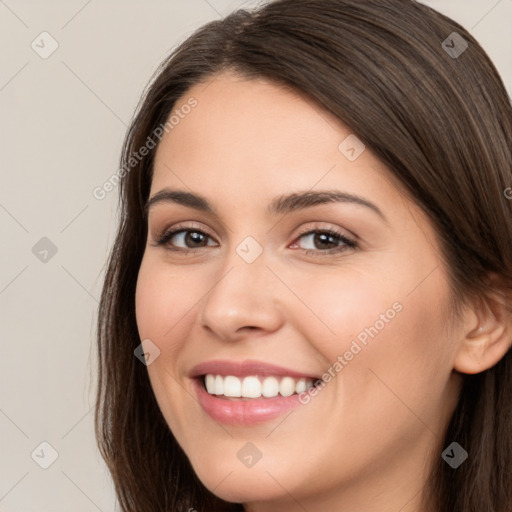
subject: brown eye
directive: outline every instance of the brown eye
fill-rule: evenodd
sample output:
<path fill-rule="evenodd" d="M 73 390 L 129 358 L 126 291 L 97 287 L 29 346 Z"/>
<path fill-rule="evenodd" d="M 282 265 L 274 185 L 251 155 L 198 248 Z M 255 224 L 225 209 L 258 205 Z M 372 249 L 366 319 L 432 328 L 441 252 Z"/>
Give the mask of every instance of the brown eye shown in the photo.
<path fill-rule="evenodd" d="M 299 236 L 297 240 L 306 240 L 305 246 L 299 248 L 303 249 L 306 254 L 330 254 L 336 252 L 341 252 L 350 248 L 356 248 L 357 244 L 343 234 L 333 230 L 318 230 L 320 229 L 306 232 Z M 293 246 L 297 246 L 299 245 L 296 241 Z"/>
<path fill-rule="evenodd" d="M 178 250 L 183 250 L 206 247 L 208 244 L 209 235 L 199 230 L 193 229 L 178 229 L 176 230 L 168 231 L 158 240 L 157 245 L 169 245 Z"/>

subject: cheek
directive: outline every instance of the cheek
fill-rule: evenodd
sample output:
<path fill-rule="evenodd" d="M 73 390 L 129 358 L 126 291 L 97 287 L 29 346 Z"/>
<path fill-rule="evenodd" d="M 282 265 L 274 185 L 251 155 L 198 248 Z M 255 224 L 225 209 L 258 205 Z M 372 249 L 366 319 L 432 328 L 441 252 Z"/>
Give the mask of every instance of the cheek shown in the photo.
<path fill-rule="evenodd" d="M 329 361 L 335 361 L 337 356 L 349 350 L 352 340 L 359 338 L 364 341 L 368 336 L 364 331 L 378 322 L 379 331 L 385 326 L 380 319 L 380 315 L 396 316 L 392 305 L 397 299 L 395 289 L 378 281 L 374 275 L 366 274 L 355 269 L 345 268 L 326 273 L 325 270 L 317 276 L 304 281 L 294 289 L 305 305 L 297 303 L 296 312 L 301 314 L 296 317 L 308 339 Z"/>
<path fill-rule="evenodd" d="M 172 267 L 150 254 L 145 254 L 138 275 L 135 297 L 136 317 L 140 340 L 149 339 L 160 349 L 159 356 L 147 368 L 148 374 L 154 394 L 160 409 L 170 428 L 178 438 L 182 438 L 186 426 L 181 411 L 187 410 L 190 405 L 190 395 L 181 393 L 183 389 L 178 377 L 182 370 L 182 359 L 189 323 L 188 319 L 193 317 L 187 315 L 202 295 L 194 286 L 193 280 L 187 273 Z"/>
<path fill-rule="evenodd" d="M 301 306 L 296 310 L 298 314 L 295 320 L 306 337 L 327 364 L 326 368 L 340 393 L 337 398 L 358 397 L 359 408 L 365 408 L 364 396 L 373 399 L 380 396 L 386 402 L 390 399 L 400 409 L 400 402 L 386 384 L 413 404 L 418 404 L 431 401 L 431 406 L 443 393 L 443 388 L 452 370 L 451 359 L 454 346 L 446 331 L 446 314 L 449 301 L 447 284 L 440 273 L 434 274 L 412 293 L 413 284 L 420 279 L 416 276 L 399 279 L 387 279 L 376 272 L 366 273 L 347 268 L 342 272 L 320 275 L 314 279 L 309 279 L 294 289 L 300 297 L 304 297 L 309 311 Z"/>
<path fill-rule="evenodd" d="M 371 397 L 386 405 L 386 409 L 390 414 L 388 428 L 393 431 L 393 418 L 400 418 L 405 422 L 409 421 L 412 434 L 423 427 L 417 416 L 436 424 L 449 391 L 448 383 L 453 367 L 452 361 L 455 343 L 446 327 L 449 298 L 447 285 L 438 273 L 426 281 L 412 293 L 400 295 L 395 291 L 374 315 L 360 334 L 365 334 L 366 344 L 359 343 L 361 350 L 344 370 L 347 394 L 362 397 Z M 392 308 L 394 314 L 386 314 L 385 309 L 394 302 L 397 308 Z M 382 321 L 377 321 L 381 313 L 385 314 Z M 374 419 L 382 422 L 383 417 Z"/>
<path fill-rule="evenodd" d="M 137 324 L 141 338 L 170 339 L 178 339 L 174 336 L 169 336 L 171 330 L 179 329 L 181 322 L 186 321 L 186 315 L 202 296 L 200 288 L 196 286 L 197 280 L 187 273 L 155 260 L 155 258 L 145 256 L 140 267 L 137 283 L 135 298 Z"/>

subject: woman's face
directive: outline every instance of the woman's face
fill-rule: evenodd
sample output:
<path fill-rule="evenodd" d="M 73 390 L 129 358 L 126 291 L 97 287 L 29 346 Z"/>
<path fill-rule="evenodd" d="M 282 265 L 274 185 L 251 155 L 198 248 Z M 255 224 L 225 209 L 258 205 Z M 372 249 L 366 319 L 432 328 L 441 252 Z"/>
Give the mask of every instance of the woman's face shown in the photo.
<path fill-rule="evenodd" d="M 138 277 L 136 306 L 139 334 L 146 350 L 157 356 L 147 367 L 156 399 L 169 426 L 205 487 L 225 500 L 251 504 L 251 510 L 329 510 L 340 500 L 361 510 L 395 510 L 413 503 L 423 484 L 428 457 L 440 457 L 442 432 L 456 403 L 459 381 L 453 370 L 458 335 L 449 326 L 449 287 L 435 233 L 421 211 L 391 182 L 387 168 L 339 120 L 308 99 L 262 80 L 249 80 L 229 73 L 192 88 L 175 107 L 179 114 L 157 148 L 150 197 L 147 244 Z M 301 392 L 316 379 L 322 379 L 315 389 Z M 194 108 L 180 108 L 192 98 L 198 101 Z M 159 244 L 164 234 L 178 230 Z"/>

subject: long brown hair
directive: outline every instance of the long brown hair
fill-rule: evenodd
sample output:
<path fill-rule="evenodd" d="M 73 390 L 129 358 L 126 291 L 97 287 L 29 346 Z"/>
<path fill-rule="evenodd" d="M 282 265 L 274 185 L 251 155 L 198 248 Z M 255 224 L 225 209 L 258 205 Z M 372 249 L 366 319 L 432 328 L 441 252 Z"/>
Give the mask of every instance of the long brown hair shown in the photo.
<path fill-rule="evenodd" d="M 512 185 L 512 108 L 507 92 L 492 62 L 474 38 L 463 27 L 426 6 L 411 0 L 276 0 L 254 11 L 239 10 L 219 21 L 209 22 L 185 41 L 161 65 L 144 94 L 126 136 L 121 163 L 120 201 L 121 214 L 117 237 L 110 256 L 98 315 L 99 382 L 95 414 L 97 443 L 112 476 L 123 512 L 182 511 L 193 509 L 202 512 L 243 510 L 242 505 L 226 503 L 214 496 L 200 483 L 162 416 L 150 386 L 147 370 L 133 354 L 140 342 L 135 315 L 135 287 L 148 233 L 144 207 L 150 190 L 154 150 L 138 162 L 127 164 L 159 126 L 163 126 L 177 101 L 194 85 L 228 69 L 250 78 L 262 77 L 305 93 L 344 122 L 382 161 L 435 226 L 449 271 L 455 310 L 472 294 L 484 294 L 490 289 L 485 277 L 492 271 L 508 284 L 512 282 L 512 205 L 503 192 Z M 455 471 L 437 455 L 424 494 L 425 509 L 443 512 L 512 512 L 512 356 L 510 350 L 494 367 L 475 375 L 466 375 L 456 409 L 445 433 L 443 448 L 456 440 L 471 456 Z M 459 54 L 450 53 L 444 42 L 456 32 L 469 46 Z"/>

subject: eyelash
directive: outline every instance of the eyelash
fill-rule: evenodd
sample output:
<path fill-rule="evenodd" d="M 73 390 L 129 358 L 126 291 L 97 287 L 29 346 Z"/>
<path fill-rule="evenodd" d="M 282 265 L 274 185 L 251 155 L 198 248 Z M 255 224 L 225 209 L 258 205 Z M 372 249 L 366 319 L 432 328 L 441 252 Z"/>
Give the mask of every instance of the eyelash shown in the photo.
<path fill-rule="evenodd" d="M 357 243 L 352 239 L 341 233 L 333 229 L 327 229 L 313 229 L 299 234 L 296 240 L 300 240 L 303 236 L 314 234 L 326 234 L 335 238 L 343 244 L 333 248 L 324 250 L 318 249 L 300 249 L 307 255 L 311 255 L 318 256 L 329 255 L 343 252 L 348 249 L 358 247 Z M 156 241 L 156 245 L 159 246 L 167 245 L 175 234 L 186 232 L 190 232 L 199 233 L 207 237 L 212 238 L 208 233 L 190 226 L 179 226 L 174 229 L 166 232 Z M 191 248 L 181 248 L 171 247 L 169 244 L 168 249 L 173 251 L 177 251 L 185 254 L 206 248 L 207 247 Z"/>

